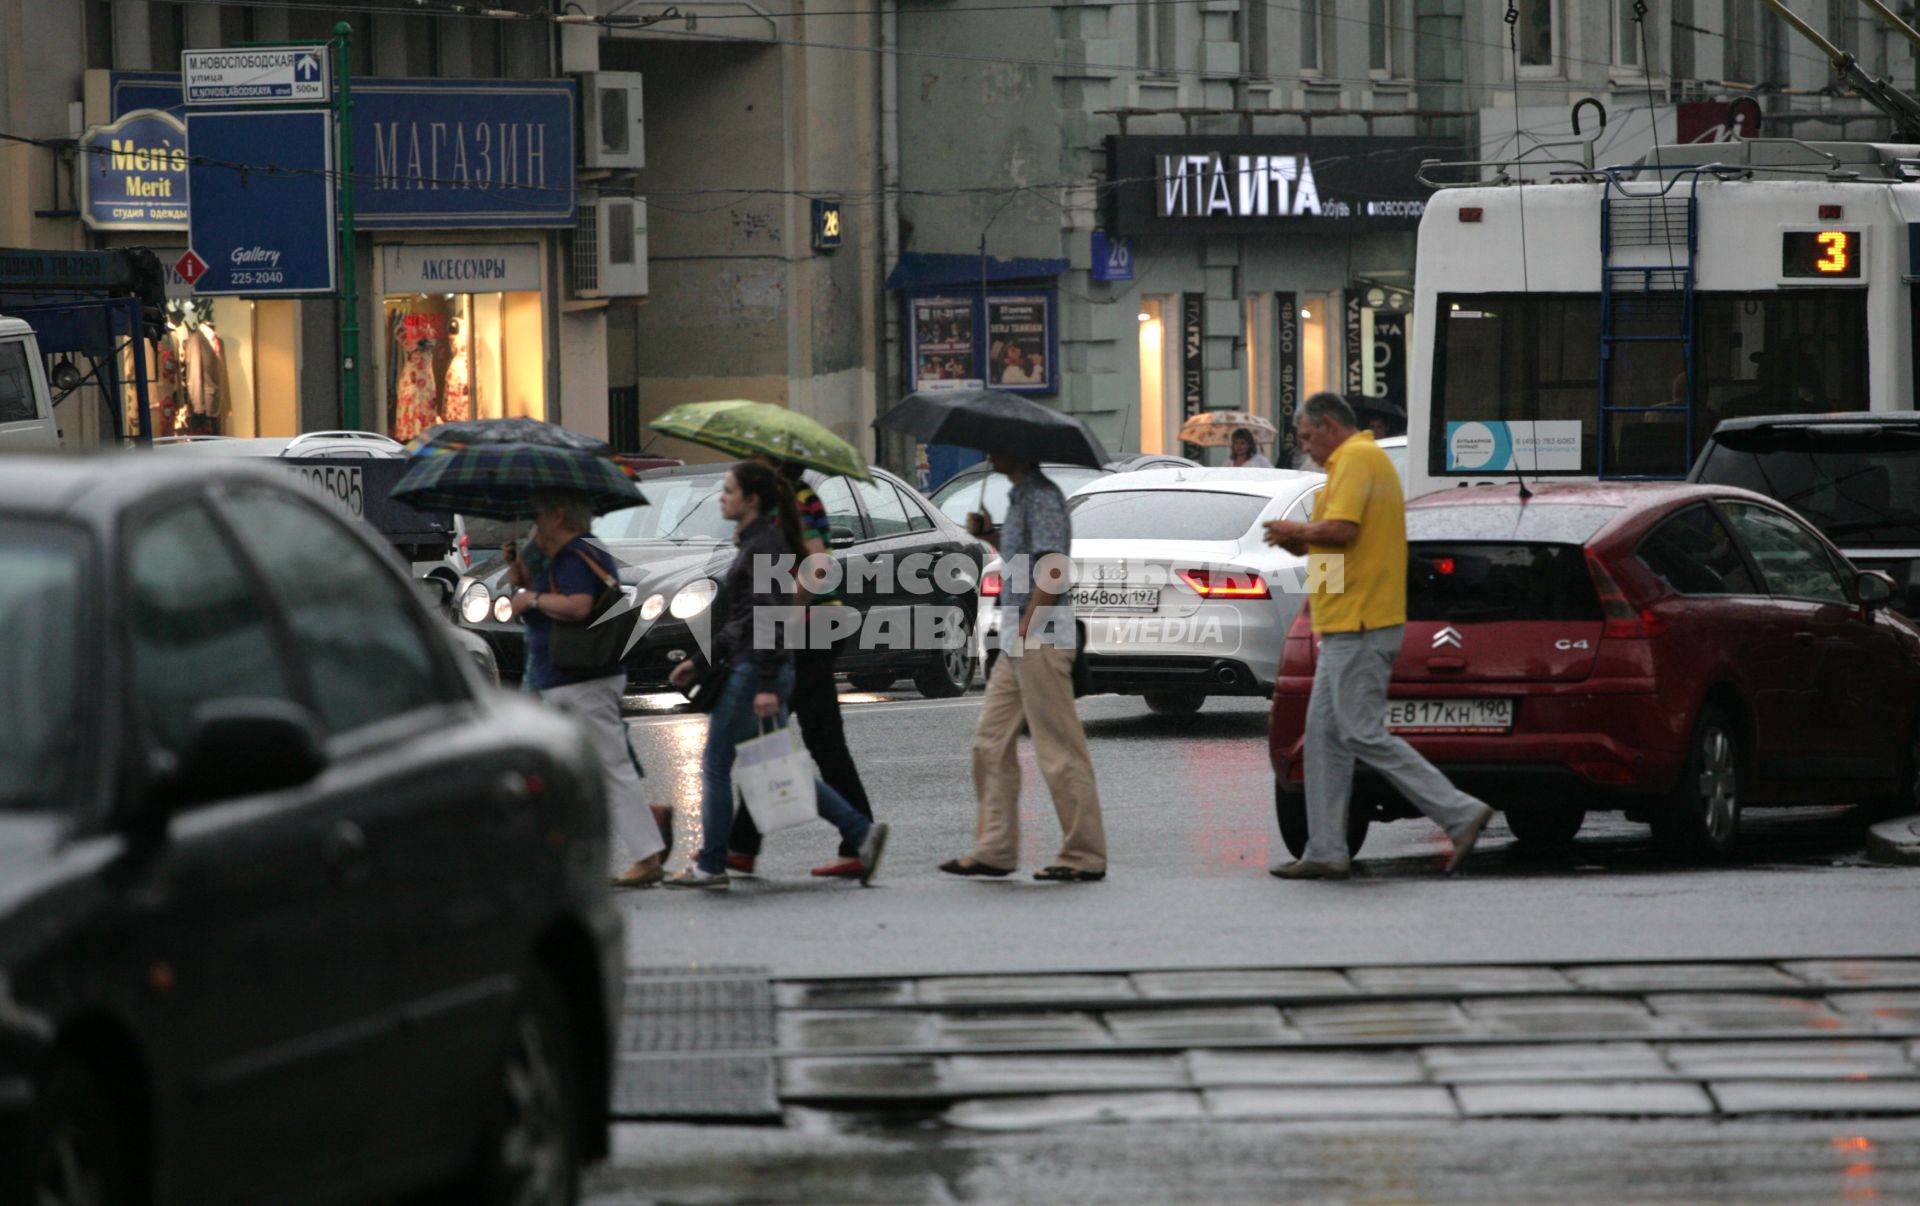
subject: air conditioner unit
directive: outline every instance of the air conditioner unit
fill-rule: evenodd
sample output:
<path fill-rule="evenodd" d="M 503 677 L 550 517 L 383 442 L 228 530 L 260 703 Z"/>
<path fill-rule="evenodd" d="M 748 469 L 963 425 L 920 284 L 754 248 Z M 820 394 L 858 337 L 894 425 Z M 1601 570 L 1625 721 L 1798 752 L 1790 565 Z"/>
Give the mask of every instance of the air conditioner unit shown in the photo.
<path fill-rule="evenodd" d="M 600 72 L 580 75 L 582 117 L 582 164 L 587 168 L 636 170 L 645 167 L 642 75 L 638 73 Z"/>
<path fill-rule="evenodd" d="M 571 250 L 571 293 L 575 298 L 590 299 L 646 296 L 648 291 L 648 250 L 647 209 L 645 199 L 622 197 L 598 197 L 582 200 Z"/>

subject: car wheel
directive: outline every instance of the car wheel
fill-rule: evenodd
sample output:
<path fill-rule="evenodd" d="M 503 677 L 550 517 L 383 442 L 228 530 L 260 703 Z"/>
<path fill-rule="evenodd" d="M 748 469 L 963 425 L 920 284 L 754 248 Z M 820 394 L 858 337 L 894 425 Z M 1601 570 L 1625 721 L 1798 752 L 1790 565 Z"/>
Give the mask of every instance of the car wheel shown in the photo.
<path fill-rule="evenodd" d="M 577 1200 L 581 1139 L 584 1129 L 579 1061 L 564 1005 L 551 976 L 537 965 L 527 976 L 509 1024 L 504 1051 L 489 1091 L 494 1095 L 479 1154 L 475 1190 L 466 1200 L 497 1206 L 569 1206 Z"/>
<path fill-rule="evenodd" d="M 1704 708 L 1695 726 L 1682 776 L 1667 807 L 1653 818 L 1654 835 L 1664 843 L 1702 855 L 1719 858 L 1731 850 L 1737 840 L 1744 789 L 1744 757 L 1739 730 L 1725 710 L 1711 704 Z"/>
<path fill-rule="evenodd" d="M 847 677 L 850 685 L 856 690 L 864 692 L 880 692 L 891 688 L 898 677 L 890 673 L 882 672 L 866 672 L 864 673 L 849 673 Z"/>
<path fill-rule="evenodd" d="M 1151 713 L 1170 715 L 1187 715 L 1199 712 L 1206 700 L 1205 693 L 1197 691 L 1156 691 L 1144 693 L 1144 700 Z"/>
<path fill-rule="evenodd" d="M 1896 789 L 1892 794 L 1865 802 L 1861 809 L 1863 819 L 1870 823 L 1905 815 L 1920 813 L 1920 718 L 1916 720 L 1902 755 L 1901 776 Z"/>
<path fill-rule="evenodd" d="M 972 650 L 972 626 L 964 623 L 959 639 L 950 647 L 935 655 L 914 673 L 913 680 L 918 691 L 927 698 L 950 698 L 964 694 L 972 684 L 976 665 Z"/>
<path fill-rule="evenodd" d="M 1303 857 L 1309 836 L 1304 792 L 1289 792 L 1276 783 L 1275 810 L 1281 837 L 1289 853 L 1296 859 Z M 1357 858 L 1369 830 L 1372 812 L 1368 806 L 1356 801 L 1349 805 L 1347 831 L 1348 858 Z"/>
<path fill-rule="evenodd" d="M 136 1201 L 132 1143 L 126 1119 L 117 1113 L 104 1085 L 83 1062 L 69 1058 L 58 1059 L 37 1087 L 38 1106 L 0 1146 L 0 1200 L 34 1203 L 38 1206 L 115 1206 Z"/>
<path fill-rule="evenodd" d="M 1565 846 L 1573 840 L 1584 823 L 1585 811 L 1580 808 L 1556 805 L 1541 805 L 1505 810 L 1503 814 L 1509 828 L 1517 840 L 1527 846 L 1546 848 Z"/>

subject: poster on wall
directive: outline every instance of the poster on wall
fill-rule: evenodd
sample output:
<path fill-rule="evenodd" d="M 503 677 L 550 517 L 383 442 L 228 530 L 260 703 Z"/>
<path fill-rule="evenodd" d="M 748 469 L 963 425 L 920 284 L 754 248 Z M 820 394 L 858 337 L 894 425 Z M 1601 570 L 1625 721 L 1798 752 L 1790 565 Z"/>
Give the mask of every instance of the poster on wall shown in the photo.
<path fill-rule="evenodd" d="M 915 300 L 911 305 L 914 388 L 918 390 L 935 389 L 974 379 L 974 307 L 972 299 L 964 297 L 930 297 Z"/>
<path fill-rule="evenodd" d="M 1278 432 L 1271 458 L 1277 467 L 1291 467 L 1298 446 L 1294 423 L 1300 397 L 1298 352 L 1300 340 L 1300 321 L 1297 295 L 1289 291 L 1275 294 L 1278 329 L 1276 339 L 1276 379 L 1275 422 Z"/>
<path fill-rule="evenodd" d="M 1046 294 L 990 296 L 987 302 L 987 380 L 992 387 L 1017 391 L 1052 392 L 1053 380 L 1050 297 Z"/>

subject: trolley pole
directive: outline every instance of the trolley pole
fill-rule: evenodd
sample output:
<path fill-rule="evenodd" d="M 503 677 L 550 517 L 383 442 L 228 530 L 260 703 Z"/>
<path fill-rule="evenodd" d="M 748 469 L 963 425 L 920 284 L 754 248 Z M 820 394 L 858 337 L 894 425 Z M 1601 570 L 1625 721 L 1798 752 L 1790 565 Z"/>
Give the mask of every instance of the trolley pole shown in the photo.
<path fill-rule="evenodd" d="M 360 429 L 359 349 L 360 335 L 356 273 L 356 239 L 354 201 L 351 80 L 352 26 L 343 20 L 334 26 L 337 63 L 337 87 L 334 105 L 338 144 L 341 269 L 343 317 L 341 327 L 341 384 L 342 426 L 350 431 Z"/>

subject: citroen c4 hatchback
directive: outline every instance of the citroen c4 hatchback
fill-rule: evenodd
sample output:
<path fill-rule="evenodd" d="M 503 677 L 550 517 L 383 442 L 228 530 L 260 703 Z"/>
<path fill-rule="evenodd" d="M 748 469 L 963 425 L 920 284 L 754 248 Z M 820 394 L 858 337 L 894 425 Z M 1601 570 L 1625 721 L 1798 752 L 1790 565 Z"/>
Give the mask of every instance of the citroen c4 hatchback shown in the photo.
<path fill-rule="evenodd" d="M 1858 571 L 1810 525 L 1769 498 L 1729 487 L 1569 484 L 1448 490 L 1409 502 L 1409 622 L 1389 687 L 1386 722 L 1461 787 L 1501 810 L 1522 842 L 1571 841 L 1589 810 L 1614 810 L 1650 824 L 1659 836 L 1702 853 L 1721 854 L 1734 843 L 1745 807 L 1915 800 L 1920 630 L 1887 608 L 1896 587 L 1884 574 Z M 1317 650 L 1304 609 L 1288 633 L 1271 711 L 1270 741 L 1280 832 L 1296 856 L 1305 846 L 1303 729 Z M 1416 810 L 1362 765 L 1355 783 L 1348 838 L 1356 852 L 1371 821 L 1413 817 Z"/>

